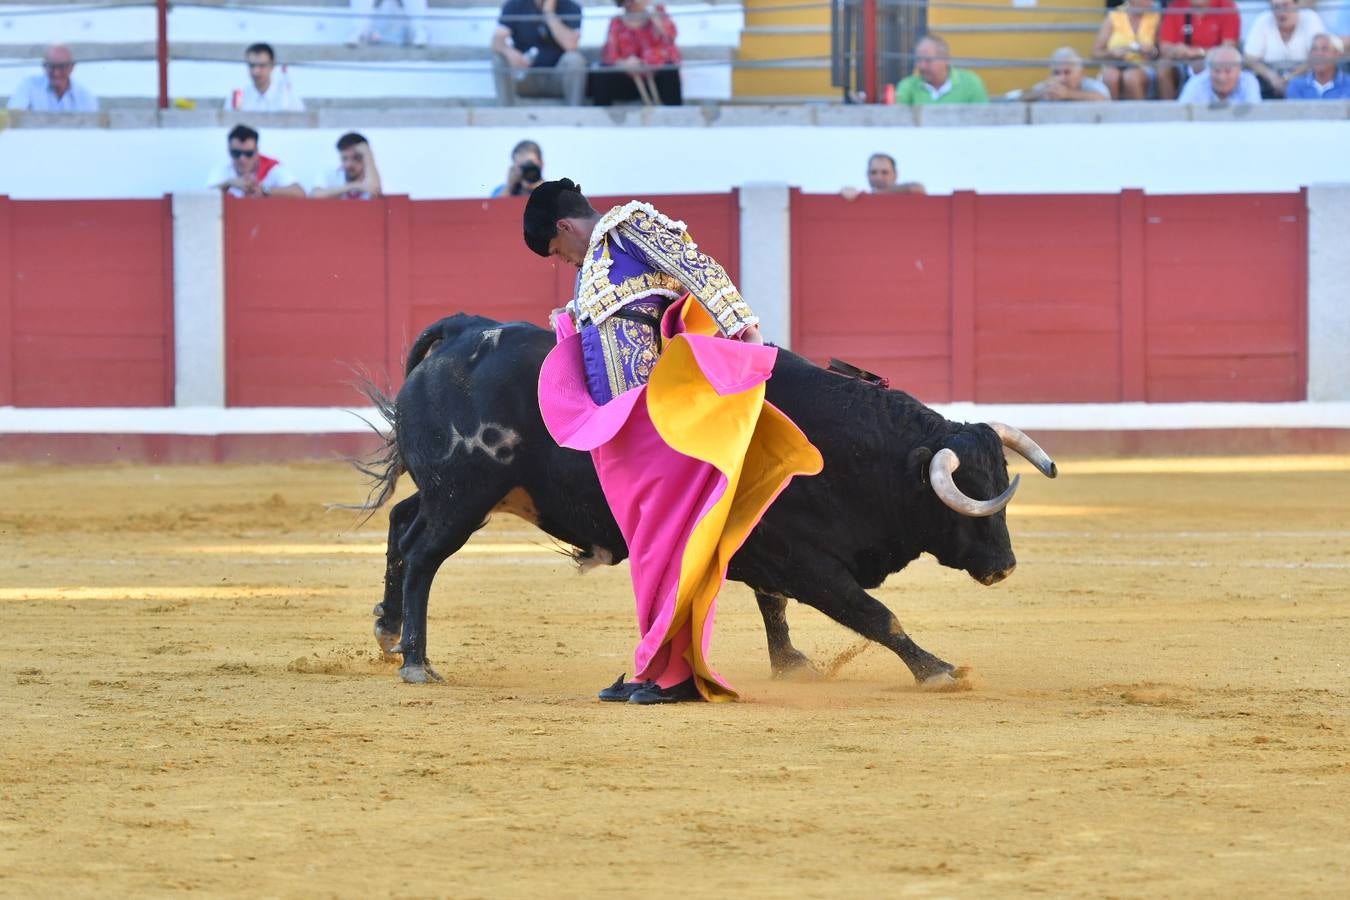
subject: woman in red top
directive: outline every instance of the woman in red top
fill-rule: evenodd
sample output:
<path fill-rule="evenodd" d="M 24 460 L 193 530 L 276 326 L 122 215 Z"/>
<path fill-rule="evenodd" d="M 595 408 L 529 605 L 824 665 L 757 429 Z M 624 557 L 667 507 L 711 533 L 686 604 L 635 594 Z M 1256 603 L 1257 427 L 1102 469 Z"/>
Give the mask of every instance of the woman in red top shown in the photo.
<path fill-rule="evenodd" d="M 624 11 L 612 19 L 602 55 L 602 65 L 622 70 L 593 75 L 592 95 L 596 105 L 607 106 L 618 100 L 640 100 L 645 104 L 681 105 L 682 92 L 679 74 L 680 53 L 675 45 L 676 25 L 660 5 L 653 6 L 646 0 L 615 0 Z"/>

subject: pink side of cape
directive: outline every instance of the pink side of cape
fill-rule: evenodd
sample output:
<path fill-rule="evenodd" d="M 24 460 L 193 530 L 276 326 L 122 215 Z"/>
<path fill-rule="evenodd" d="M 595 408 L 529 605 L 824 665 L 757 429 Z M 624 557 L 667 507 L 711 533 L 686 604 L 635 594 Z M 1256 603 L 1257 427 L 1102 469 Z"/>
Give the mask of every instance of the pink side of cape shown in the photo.
<path fill-rule="evenodd" d="M 687 679 L 692 671 L 685 657 L 690 630 L 683 627 L 675 640 L 667 642 L 673 624 L 682 558 L 695 525 L 720 501 L 728 480 L 716 467 L 674 450 L 654 427 L 646 406 L 646 385 L 634 388 L 602 406 L 595 404 L 586 388 L 579 336 L 561 322 L 558 328 L 560 340 L 542 365 L 538 399 L 546 426 L 561 446 L 591 452 L 606 498 L 627 542 L 641 638 L 634 655 L 636 677 L 668 687 Z M 770 377 L 777 349 L 697 335 L 681 335 L 675 339 L 688 341 L 699 368 L 717 393 L 724 396 L 753 388 Z M 704 623 L 700 639 L 704 659 L 708 660 L 715 603 Z M 667 314 L 666 334 L 682 330 L 677 317 Z M 728 691 L 733 691 L 714 670 L 713 679 Z M 728 557 L 720 562 L 720 576 L 724 578 Z"/>

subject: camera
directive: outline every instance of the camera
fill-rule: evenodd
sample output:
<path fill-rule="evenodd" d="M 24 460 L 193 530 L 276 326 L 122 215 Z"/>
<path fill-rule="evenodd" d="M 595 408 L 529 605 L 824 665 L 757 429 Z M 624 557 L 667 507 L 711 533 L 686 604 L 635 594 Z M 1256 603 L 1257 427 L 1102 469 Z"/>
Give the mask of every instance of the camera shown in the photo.
<path fill-rule="evenodd" d="M 522 183 L 533 184 L 542 181 L 542 171 L 540 165 L 532 161 L 527 161 L 520 166 L 520 174 Z"/>

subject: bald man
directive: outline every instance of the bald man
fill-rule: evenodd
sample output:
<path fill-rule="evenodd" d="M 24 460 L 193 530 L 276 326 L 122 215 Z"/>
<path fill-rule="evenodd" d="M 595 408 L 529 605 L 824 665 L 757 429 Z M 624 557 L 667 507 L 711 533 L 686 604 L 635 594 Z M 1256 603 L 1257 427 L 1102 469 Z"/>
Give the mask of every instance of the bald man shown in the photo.
<path fill-rule="evenodd" d="M 9 98 L 8 108 L 12 110 L 25 110 L 37 112 L 97 112 L 99 107 L 97 98 L 87 90 L 73 82 L 71 77 L 75 64 L 71 51 L 65 46 L 57 44 L 48 47 L 43 56 L 44 75 L 33 76 L 23 81 Z"/>

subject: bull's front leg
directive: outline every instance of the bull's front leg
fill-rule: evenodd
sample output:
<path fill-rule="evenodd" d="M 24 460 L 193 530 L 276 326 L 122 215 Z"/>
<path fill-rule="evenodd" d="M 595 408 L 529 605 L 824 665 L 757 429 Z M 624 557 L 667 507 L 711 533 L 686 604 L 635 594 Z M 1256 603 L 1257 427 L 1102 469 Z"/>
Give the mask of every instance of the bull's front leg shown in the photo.
<path fill-rule="evenodd" d="M 415 493 L 390 509 L 389 528 L 386 555 L 386 568 L 383 600 L 373 608 L 375 618 L 374 633 L 382 652 L 388 657 L 392 657 L 399 642 L 402 629 L 403 615 L 403 585 L 405 565 L 400 546 L 409 527 L 416 517 L 420 503 L 419 495 Z"/>
<path fill-rule="evenodd" d="M 777 594 L 756 590 L 755 595 L 764 622 L 772 673 L 774 678 L 791 677 L 813 677 L 819 675 L 819 671 L 806 655 L 793 646 L 786 617 L 787 597 Z"/>
<path fill-rule="evenodd" d="M 882 603 L 868 594 L 845 569 L 833 560 L 822 560 L 814 564 L 801 567 L 815 575 L 801 593 L 794 592 L 793 596 L 861 635 L 892 650 L 902 659 L 921 688 L 938 690 L 955 686 L 966 673 L 917 645 L 907 634 L 896 616 Z"/>

